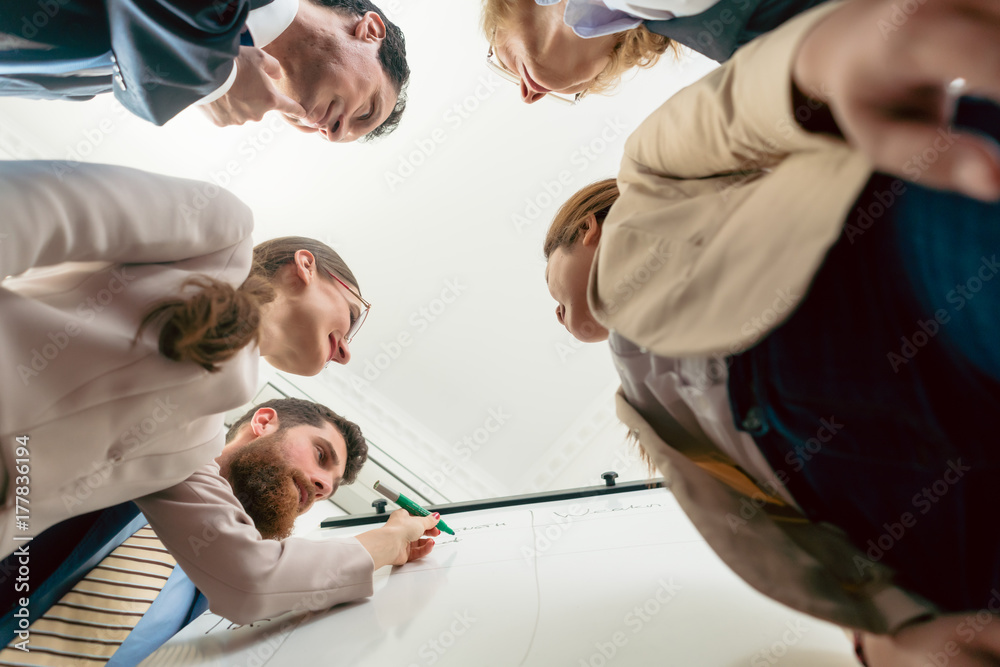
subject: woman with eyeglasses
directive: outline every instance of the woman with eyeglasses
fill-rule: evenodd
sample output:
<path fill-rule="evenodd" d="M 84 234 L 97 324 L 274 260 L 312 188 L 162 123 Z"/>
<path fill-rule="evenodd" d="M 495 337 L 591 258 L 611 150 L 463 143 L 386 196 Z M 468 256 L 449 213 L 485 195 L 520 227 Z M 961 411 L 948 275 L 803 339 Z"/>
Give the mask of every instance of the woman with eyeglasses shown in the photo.
<path fill-rule="evenodd" d="M 720 62 L 727 60 L 737 48 L 824 0 L 483 0 L 482 27 L 490 45 L 486 62 L 497 74 L 519 86 L 522 100 L 529 104 L 544 99 L 572 105 L 588 94 L 607 92 L 615 87 L 623 74 L 633 68 L 654 66 L 664 52 L 679 43 Z"/>
<path fill-rule="evenodd" d="M 260 356 L 282 372 L 313 376 L 331 362 L 345 364 L 350 360 L 349 345 L 369 311 L 349 267 L 335 251 L 313 239 L 286 236 L 252 246 L 250 210 L 234 196 L 211 184 L 172 178 L 115 166 L 40 162 L 0 162 L 0 197 L 4 210 L 0 235 L 0 317 L 0 479 L 7 500 L 0 515 L 0 534 L 7 545 L 27 505 L 17 506 L 14 492 L 30 500 L 30 519 L 24 534 L 34 535 L 65 518 L 133 499 L 177 484 L 220 453 L 224 440 L 224 413 L 249 403 L 256 391 Z"/>

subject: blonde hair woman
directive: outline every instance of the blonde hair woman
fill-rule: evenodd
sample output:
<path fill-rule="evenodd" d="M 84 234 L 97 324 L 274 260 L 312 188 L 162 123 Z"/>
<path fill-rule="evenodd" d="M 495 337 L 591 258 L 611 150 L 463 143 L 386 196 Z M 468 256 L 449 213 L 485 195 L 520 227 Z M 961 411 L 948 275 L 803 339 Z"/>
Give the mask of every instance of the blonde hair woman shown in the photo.
<path fill-rule="evenodd" d="M 649 67 L 655 64 L 663 53 L 681 44 L 720 62 L 728 59 L 740 46 L 824 0 L 483 0 L 482 28 L 491 46 L 487 61 L 497 73 L 519 85 L 522 99 L 530 104 L 547 97 L 573 103 L 588 94 L 608 92 L 616 86 L 624 73 L 636 67 Z"/>

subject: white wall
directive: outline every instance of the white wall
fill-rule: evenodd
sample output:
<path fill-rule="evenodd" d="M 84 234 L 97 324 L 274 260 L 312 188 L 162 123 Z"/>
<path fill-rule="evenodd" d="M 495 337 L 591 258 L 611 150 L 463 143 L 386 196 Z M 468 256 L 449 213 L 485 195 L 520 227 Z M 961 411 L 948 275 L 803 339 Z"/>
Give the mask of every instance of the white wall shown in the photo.
<path fill-rule="evenodd" d="M 614 373 L 605 345 L 578 345 L 558 324 L 544 282 L 541 240 L 556 208 L 574 189 L 615 173 L 626 137 L 653 108 L 713 66 L 699 56 L 665 62 L 627 82 L 616 96 L 588 98 L 574 109 L 543 102 L 530 106 L 521 103 L 514 86 L 493 76 L 483 63 L 488 46 L 478 30 L 478 1 L 390 0 L 382 4 L 406 32 L 413 73 L 408 110 L 398 132 L 372 145 L 330 145 L 292 130 L 276 118 L 238 128 L 217 129 L 193 109 L 159 129 L 128 115 L 109 95 L 84 104 L 0 99 L 0 151 L 11 157 L 73 159 L 114 163 L 223 183 L 250 204 L 257 217 L 256 239 L 295 233 L 325 240 L 346 256 L 374 308 L 352 349 L 355 358 L 348 367 L 332 367 L 316 378 L 294 378 L 297 387 L 355 418 L 382 449 L 430 473 L 458 465 L 439 486 L 451 496 L 518 493 L 600 482 L 599 474 L 612 466 L 628 477 L 642 476 L 642 465 L 625 459 L 624 430 L 613 418 Z M 485 432 L 491 412 L 505 416 L 496 432 Z"/>

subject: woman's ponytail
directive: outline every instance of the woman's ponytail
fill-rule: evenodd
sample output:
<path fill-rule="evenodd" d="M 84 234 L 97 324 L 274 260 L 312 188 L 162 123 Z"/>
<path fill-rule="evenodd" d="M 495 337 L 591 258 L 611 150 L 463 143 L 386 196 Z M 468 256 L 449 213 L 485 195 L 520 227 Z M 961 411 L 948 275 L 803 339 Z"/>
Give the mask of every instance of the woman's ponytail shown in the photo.
<path fill-rule="evenodd" d="M 237 290 L 225 282 L 205 276 L 196 276 L 184 282 L 182 289 L 198 288 L 190 295 L 168 299 L 154 306 L 143 318 L 137 336 L 149 325 L 155 322 L 163 322 L 159 337 L 159 350 L 165 357 L 180 362 L 191 361 L 211 372 L 219 371 L 219 365 L 236 355 L 243 347 L 256 341 L 259 334 L 262 305 L 274 299 L 274 290 L 266 279 L 252 273 Z"/>

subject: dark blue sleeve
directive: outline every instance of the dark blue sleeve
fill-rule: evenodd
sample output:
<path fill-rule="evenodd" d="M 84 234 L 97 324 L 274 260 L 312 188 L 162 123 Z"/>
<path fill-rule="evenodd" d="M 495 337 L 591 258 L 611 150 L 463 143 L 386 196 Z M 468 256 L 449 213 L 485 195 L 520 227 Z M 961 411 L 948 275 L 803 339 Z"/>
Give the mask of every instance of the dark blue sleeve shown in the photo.
<path fill-rule="evenodd" d="M 184 109 L 220 87 L 228 78 L 239 50 L 240 38 L 250 7 L 250 0 L 217 0 L 213 2 L 194 0 L 107 0 L 111 47 L 122 79 L 114 84 L 115 97 L 134 114 L 160 126 Z"/>

